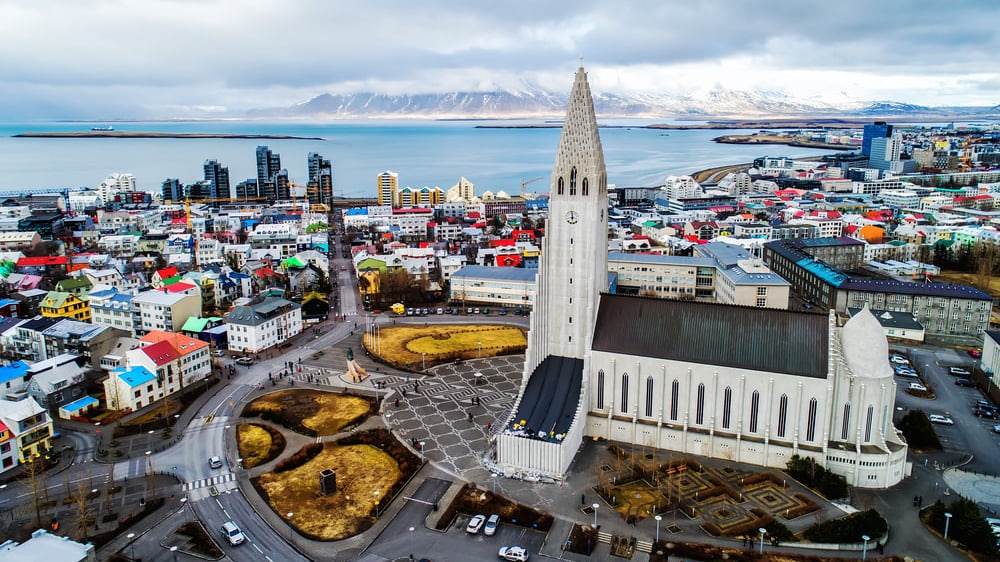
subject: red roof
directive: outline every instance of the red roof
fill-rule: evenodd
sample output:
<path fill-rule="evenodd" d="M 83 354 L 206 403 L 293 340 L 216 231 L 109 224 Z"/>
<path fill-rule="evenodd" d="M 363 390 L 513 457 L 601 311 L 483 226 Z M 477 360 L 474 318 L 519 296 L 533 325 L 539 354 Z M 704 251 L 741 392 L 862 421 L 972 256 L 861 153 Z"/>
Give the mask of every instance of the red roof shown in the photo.
<path fill-rule="evenodd" d="M 186 291 L 190 289 L 194 288 L 194 285 L 187 282 L 178 281 L 180 282 L 173 283 L 169 285 L 165 285 L 162 289 L 164 292 L 171 293 L 177 293 Z"/>
<path fill-rule="evenodd" d="M 141 350 L 153 361 L 156 366 L 161 366 L 178 358 L 177 352 L 169 342 L 165 340 L 154 344 L 142 347 Z"/>
<path fill-rule="evenodd" d="M 469 218 L 473 219 L 477 219 L 481 217 L 481 216 L 480 212 L 476 211 L 469 211 L 466 216 Z"/>
<path fill-rule="evenodd" d="M 432 213 L 434 209 L 428 208 L 402 208 L 398 209 L 393 209 L 393 214 L 407 214 L 428 213 Z"/>
<path fill-rule="evenodd" d="M 178 271 L 176 267 L 168 267 L 155 272 L 159 275 L 160 279 L 166 279 L 174 276 L 178 274 Z"/>
<path fill-rule="evenodd" d="M 500 240 L 490 240 L 489 243 L 490 247 L 498 247 L 503 246 L 516 247 L 516 241 L 512 239 L 502 239 Z"/>
<path fill-rule="evenodd" d="M 49 256 L 25 257 L 18 259 L 16 265 L 19 267 L 32 267 L 60 265 L 67 265 L 69 261 L 68 256 L 63 255 L 61 256 Z"/>

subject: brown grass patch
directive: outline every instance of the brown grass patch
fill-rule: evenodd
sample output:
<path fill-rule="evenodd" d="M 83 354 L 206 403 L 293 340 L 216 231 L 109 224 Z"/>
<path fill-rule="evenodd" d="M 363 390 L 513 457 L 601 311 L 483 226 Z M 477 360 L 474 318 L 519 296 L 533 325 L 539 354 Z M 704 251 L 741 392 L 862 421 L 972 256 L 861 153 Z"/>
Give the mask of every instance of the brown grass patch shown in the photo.
<path fill-rule="evenodd" d="M 259 416 L 273 421 L 295 431 L 312 436 L 332 435 L 341 432 L 344 428 L 363 422 L 374 409 L 374 399 L 348 394 L 341 394 L 308 389 L 288 389 L 271 393 L 253 401 L 246 406 L 241 414 L 245 417 Z"/>
<path fill-rule="evenodd" d="M 503 496 L 494 494 L 487 490 L 480 490 L 472 483 L 464 485 L 458 494 L 439 519 L 438 530 L 443 530 L 449 526 L 457 513 L 464 513 L 469 515 L 480 514 L 499 514 L 502 522 L 536 529 L 546 532 L 550 529 L 554 519 L 552 515 L 518 503 Z"/>
<path fill-rule="evenodd" d="M 319 454 L 298 468 L 280 474 L 268 473 L 255 479 L 255 483 L 277 514 L 287 520 L 287 512 L 294 512 L 294 517 L 290 524 L 306 535 L 321 540 L 340 540 L 361 533 L 372 525 L 376 498 L 384 500 L 401 476 L 398 464 L 390 455 L 375 447 L 368 445 L 341 446 L 327 443 Z M 329 496 L 319 495 L 319 472 L 326 469 L 335 469 L 337 474 L 337 492 Z"/>
<path fill-rule="evenodd" d="M 237 443 L 240 456 L 243 460 L 243 466 L 248 469 L 269 462 L 281 454 L 286 444 L 283 436 L 275 428 L 258 424 L 241 424 L 237 429 Z"/>
<path fill-rule="evenodd" d="M 475 358 L 479 356 L 481 343 L 481 357 L 487 357 L 523 351 L 527 345 L 526 332 L 520 328 L 490 325 L 449 325 L 445 326 L 403 326 L 383 327 L 380 333 L 380 358 L 384 361 L 401 367 L 420 366 L 425 358 L 428 365 L 443 363 L 459 359 Z M 373 348 L 373 337 L 367 333 L 364 337 L 364 345 L 371 353 Z"/>

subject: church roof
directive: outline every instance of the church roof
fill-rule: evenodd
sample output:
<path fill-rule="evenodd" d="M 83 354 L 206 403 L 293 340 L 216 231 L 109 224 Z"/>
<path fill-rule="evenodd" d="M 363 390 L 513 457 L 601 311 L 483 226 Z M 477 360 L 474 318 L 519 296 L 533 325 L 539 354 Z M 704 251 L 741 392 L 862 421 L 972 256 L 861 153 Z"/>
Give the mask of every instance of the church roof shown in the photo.
<path fill-rule="evenodd" d="M 525 388 L 513 422 L 530 437 L 549 439 L 566 433 L 572 424 L 579 402 L 582 383 L 583 359 L 556 356 L 547 356 L 535 369 Z"/>
<path fill-rule="evenodd" d="M 601 294 L 592 347 L 596 351 L 768 372 L 823 378 L 827 376 L 829 328 L 829 321 L 826 315 L 774 309 L 616 295 Z"/>
<path fill-rule="evenodd" d="M 592 181 L 599 180 L 593 174 L 604 174 L 606 169 L 592 97 L 585 70 L 581 66 L 576 73 L 557 150 L 556 162 L 571 162 L 580 168 L 582 178 L 592 173 Z M 558 175 L 562 172 L 557 165 L 553 173 L 553 185 Z"/>

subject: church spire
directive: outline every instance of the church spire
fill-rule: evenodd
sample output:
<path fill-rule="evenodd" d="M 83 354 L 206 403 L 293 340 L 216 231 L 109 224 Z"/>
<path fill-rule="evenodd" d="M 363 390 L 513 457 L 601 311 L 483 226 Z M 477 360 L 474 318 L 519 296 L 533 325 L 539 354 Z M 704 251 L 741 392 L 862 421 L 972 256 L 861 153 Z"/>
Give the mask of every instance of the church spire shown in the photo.
<path fill-rule="evenodd" d="M 559 195 L 558 182 L 559 177 L 569 178 L 569 170 L 564 170 L 565 164 L 572 163 L 577 169 L 579 175 L 589 177 L 603 185 L 606 172 L 603 154 L 592 97 L 584 68 L 581 65 L 576 74 L 557 150 L 553 178 L 552 195 Z"/>

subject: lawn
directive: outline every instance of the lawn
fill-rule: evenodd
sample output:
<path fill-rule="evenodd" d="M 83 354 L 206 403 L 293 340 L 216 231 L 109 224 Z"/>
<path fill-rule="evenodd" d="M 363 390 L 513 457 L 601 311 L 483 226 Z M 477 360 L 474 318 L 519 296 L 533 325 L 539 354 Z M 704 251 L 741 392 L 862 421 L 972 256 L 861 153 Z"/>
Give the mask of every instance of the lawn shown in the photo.
<path fill-rule="evenodd" d="M 468 359 L 523 352 L 527 345 L 526 332 L 520 328 L 489 325 L 443 325 L 439 326 L 395 326 L 381 328 L 378 345 L 379 355 L 382 360 L 400 367 L 423 366 L 425 361 L 428 366 L 461 359 Z M 370 352 L 376 347 L 372 334 L 365 334 L 364 345 Z"/>
<path fill-rule="evenodd" d="M 260 416 L 265 419 L 270 419 L 293 430 L 312 436 L 334 435 L 349 426 L 363 422 L 372 412 L 374 408 L 373 399 L 349 394 L 342 394 L 309 389 L 287 389 L 268 394 L 253 401 L 244 408 L 242 415 L 246 417 Z"/>
<path fill-rule="evenodd" d="M 256 424 L 248 423 L 239 425 L 237 429 L 237 441 L 238 449 L 244 468 L 248 469 L 269 462 L 281 454 L 285 446 L 285 438 L 273 427 Z"/>
<path fill-rule="evenodd" d="M 327 443 L 318 455 L 298 468 L 282 473 L 267 473 L 257 478 L 254 483 L 277 514 L 305 535 L 321 540 L 333 541 L 351 537 L 369 528 L 373 525 L 376 499 L 385 500 L 402 474 L 399 465 L 389 454 L 371 445 L 340 445 Z M 336 470 L 337 492 L 328 496 L 320 496 L 318 473 L 326 469 Z M 294 514 L 290 523 L 287 516 L 289 512 Z"/>

